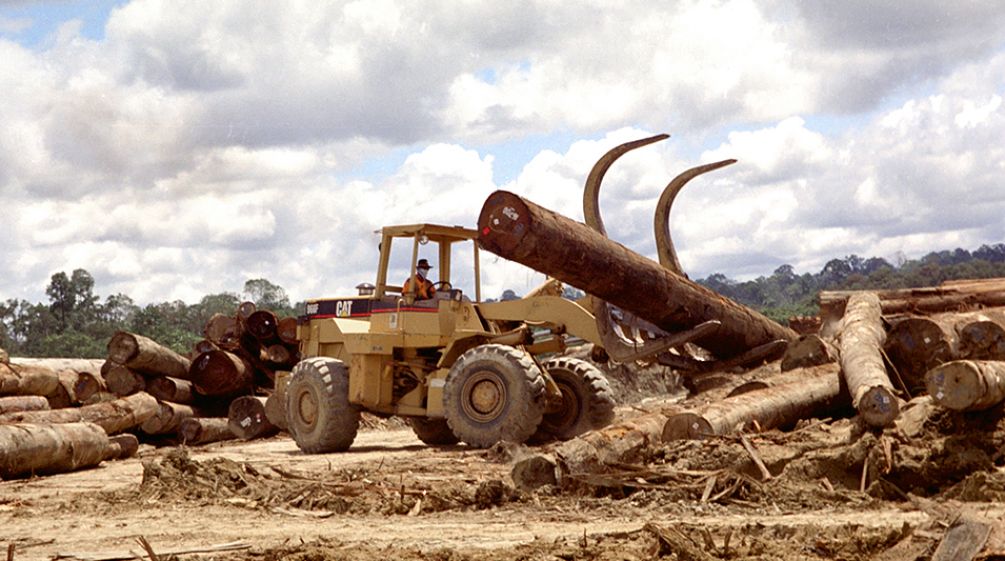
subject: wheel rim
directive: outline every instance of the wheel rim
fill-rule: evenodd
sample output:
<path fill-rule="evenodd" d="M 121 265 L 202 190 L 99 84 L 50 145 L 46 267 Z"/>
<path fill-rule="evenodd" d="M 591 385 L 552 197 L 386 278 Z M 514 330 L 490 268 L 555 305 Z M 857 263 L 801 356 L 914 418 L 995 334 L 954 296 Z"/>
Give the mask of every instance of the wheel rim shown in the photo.
<path fill-rule="evenodd" d="M 316 421 L 319 408 L 317 398 L 309 391 L 304 391 L 299 394 L 297 401 L 297 410 L 299 419 L 307 426 L 313 426 Z"/>
<path fill-rule="evenodd" d="M 504 409 L 507 401 L 507 393 L 506 386 L 496 373 L 489 371 L 480 371 L 472 374 L 465 382 L 462 387 L 462 409 L 468 417 L 478 422 L 489 422 L 498 417 Z"/>

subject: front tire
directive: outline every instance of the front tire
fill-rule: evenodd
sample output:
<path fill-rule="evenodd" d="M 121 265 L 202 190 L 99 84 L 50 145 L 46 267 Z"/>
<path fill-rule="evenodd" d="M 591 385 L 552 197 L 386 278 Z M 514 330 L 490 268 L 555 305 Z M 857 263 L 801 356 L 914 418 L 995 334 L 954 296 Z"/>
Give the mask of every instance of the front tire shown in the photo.
<path fill-rule="evenodd" d="M 562 403 L 559 409 L 545 414 L 537 432 L 534 436 L 534 442 L 543 442 L 554 439 L 567 440 L 593 429 L 601 428 L 613 422 L 615 401 L 608 381 L 600 370 L 588 362 L 573 358 L 554 358 L 542 363 L 543 367 L 560 388 L 562 395 Z"/>
<path fill-rule="evenodd" d="M 361 409 L 348 401 L 348 372 L 345 364 L 338 360 L 321 357 L 302 360 L 293 368 L 287 388 L 287 406 L 288 430 L 300 449 L 307 453 L 321 453 L 343 451 L 350 447 L 358 431 Z"/>
<path fill-rule="evenodd" d="M 444 405 L 447 424 L 460 440 L 473 447 L 485 448 L 503 440 L 522 443 L 535 433 L 543 415 L 545 404 L 545 382 L 540 369 L 527 353 L 505 345 L 488 344 L 475 347 L 462 354 L 451 368 L 444 385 Z"/>
<path fill-rule="evenodd" d="M 460 440 L 453 432 L 447 423 L 445 419 L 435 419 L 419 417 L 409 418 L 409 423 L 417 437 L 425 444 L 433 446 L 447 446 L 457 444 Z"/>

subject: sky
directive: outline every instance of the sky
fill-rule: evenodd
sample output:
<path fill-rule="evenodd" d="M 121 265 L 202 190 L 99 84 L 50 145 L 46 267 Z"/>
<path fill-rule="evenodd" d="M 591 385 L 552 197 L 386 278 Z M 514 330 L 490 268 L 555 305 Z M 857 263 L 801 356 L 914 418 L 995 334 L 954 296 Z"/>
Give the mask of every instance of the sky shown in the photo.
<path fill-rule="evenodd" d="M 682 267 L 692 279 L 719 272 L 739 281 L 769 275 L 783 263 L 813 274 L 834 257 L 917 258 L 931 251 L 1005 242 L 1005 11 L 999 1 L 831 2 L 786 0 L 669 2 L 396 0 L 247 2 L 166 0 L 33 2 L 0 0 L 0 297 L 42 302 L 52 274 L 82 268 L 93 274 L 97 295 L 126 294 L 139 304 L 179 300 L 192 304 L 208 293 L 240 293 L 247 279 L 264 278 L 284 288 L 292 300 L 354 293 L 356 284 L 375 280 L 380 226 L 424 222 L 474 227 L 484 198 L 500 188 L 582 221 L 582 184 L 597 158 L 622 142 L 667 132 L 671 138 L 625 155 L 607 172 L 599 205 L 611 239 L 654 259 L 653 213 L 661 192 L 674 175 L 693 166 L 733 157 L 738 163 L 692 180 L 675 201 L 670 225 Z M 497 297 L 507 288 L 523 294 L 544 277 L 486 253 L 481 260 L 483 297 Z M 391 276 L 406 274 L 399 259 Z"/>

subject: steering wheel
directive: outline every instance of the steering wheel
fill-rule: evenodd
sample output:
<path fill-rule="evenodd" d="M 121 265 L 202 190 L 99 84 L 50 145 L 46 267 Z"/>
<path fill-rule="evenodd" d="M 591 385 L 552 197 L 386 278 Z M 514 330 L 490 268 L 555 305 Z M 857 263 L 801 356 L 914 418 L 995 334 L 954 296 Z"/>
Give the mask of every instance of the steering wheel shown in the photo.
<path fill-rule="evenodd" d="M 433 288 L 437 291 L 448 291 L 452 289 L 451 283 L 447 281 L 437 281 L 432 284 Z"/>

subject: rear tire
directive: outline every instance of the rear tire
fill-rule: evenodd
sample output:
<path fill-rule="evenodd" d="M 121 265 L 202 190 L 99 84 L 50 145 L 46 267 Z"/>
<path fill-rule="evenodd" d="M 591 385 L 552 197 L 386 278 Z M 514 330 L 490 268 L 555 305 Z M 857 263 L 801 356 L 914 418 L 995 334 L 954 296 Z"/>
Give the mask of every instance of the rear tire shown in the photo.
<path fill-rule="evenodd" d="M 555 439 L 568 440 L 593 429 L 604 427 L 613 421 L 615 401 L 608 381 L 600 370 L 588 362 L 573 358 L 553 358 L 543 363 L 543 367 L 559 387 L 562 393 L 562 406 L 558 411 L 546 413 L 533 439 L 536 442 L 544 442 Z"/>
<path fill-rule="evenodd" d="M 414 417 L 409 419 L 408 422 L 416 435 L 423 443 L 433 446 L 447 446 L 457 444 L 459 439 L 450 428 L 445 419 L 433 418 Z"/>
<path fill-rule="evenodd" d="M 307 453 L 322 453 L 347 450 L 356 437 L 360 420 L 360 408 L 348 402 L 348 374 L 346 366 L 341 361 L 322 357 L 302 360 L 293 368 L 287 388 L 287 406 L 288 430 L 300 449 Z"/>
<path fill-rule="evenodd" d="M 542 418 L 545 405 L 545 382 L 540 369 L 527 353 L 505 345 L 488 344 L 475 347 L 462 354 L 452 367 L 444 385 L 444 405 L 447 423 L 457 437 L 470 446 L 485 448 L 503 440 L 522 443 L 534 434 Z"/>

